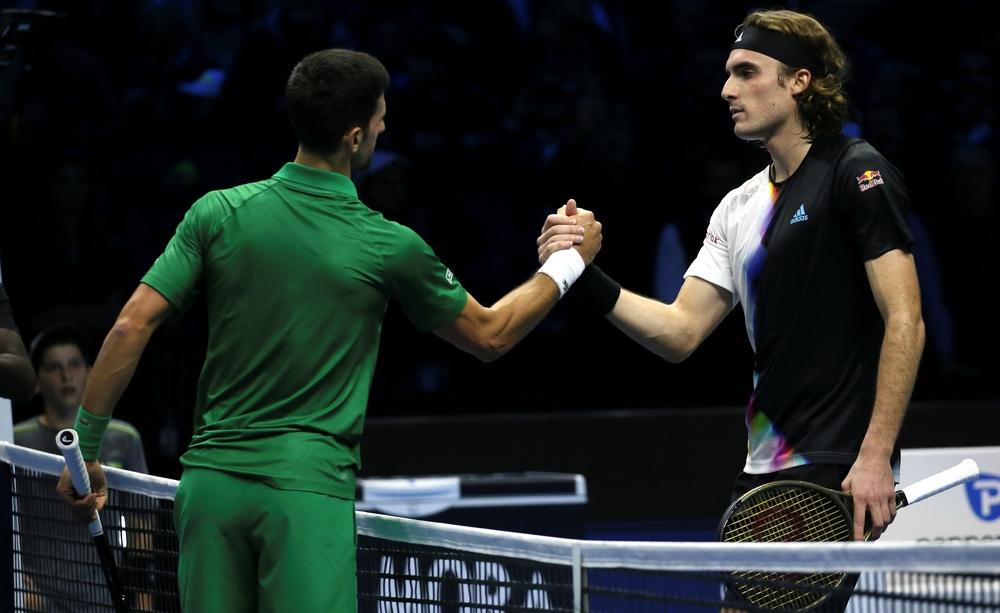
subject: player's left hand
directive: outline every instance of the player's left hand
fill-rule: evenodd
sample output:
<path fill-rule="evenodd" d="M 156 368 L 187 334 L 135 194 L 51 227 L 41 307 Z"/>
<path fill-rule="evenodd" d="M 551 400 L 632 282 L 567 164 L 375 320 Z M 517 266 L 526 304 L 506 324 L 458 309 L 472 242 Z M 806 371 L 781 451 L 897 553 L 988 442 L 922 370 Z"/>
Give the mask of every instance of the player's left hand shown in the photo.
<path fill-rule="evenodd" d="M 866 516 L 870 519 L 871 527 L 870 540 L 875 541 L 895 517 L 896 511 L 894 478 L 888 456 L 883 454 L 866 452 L 863 448 L 842 484 L 842 490 L 853 497 L 854 513 L 853 537 L 857 541 L 864 540 L 864 533 Z"/>

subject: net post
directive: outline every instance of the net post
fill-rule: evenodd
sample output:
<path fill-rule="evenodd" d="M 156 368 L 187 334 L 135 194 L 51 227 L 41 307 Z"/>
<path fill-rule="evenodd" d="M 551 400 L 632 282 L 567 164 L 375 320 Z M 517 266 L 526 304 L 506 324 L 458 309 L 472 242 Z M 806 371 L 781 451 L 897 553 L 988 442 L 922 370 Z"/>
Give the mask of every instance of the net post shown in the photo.
<path fill-rule="evenodd" d="M 0 398 L 0 441 L 14 443 L 13 430 L 13 413 L 12 404 L 10 400 L 6 398 Z M 0 272 L 0 284 L 2 284 L 2 272 Z"/>
<path fill-rule="evenodd" d="M 575 613 L 581 613 L 584 611 L 583 606 L 583 581 L 582 558 L 582 551 L 579 543 L 574 543 L 572 547 L 572 571 L 573 593 L 573 609 Z"/>
<path fill-rule="evenodd" d="M 14 504 L 14 499 L 11 495 L 12 489 L 11 473 L 14 467 L 5 462 L 0 462 L 0 527 L 0 581 L 0 610 L 7 611 L 13 611 L 15 602 L 14 579 L 14 532 L 12 505 Z"/>

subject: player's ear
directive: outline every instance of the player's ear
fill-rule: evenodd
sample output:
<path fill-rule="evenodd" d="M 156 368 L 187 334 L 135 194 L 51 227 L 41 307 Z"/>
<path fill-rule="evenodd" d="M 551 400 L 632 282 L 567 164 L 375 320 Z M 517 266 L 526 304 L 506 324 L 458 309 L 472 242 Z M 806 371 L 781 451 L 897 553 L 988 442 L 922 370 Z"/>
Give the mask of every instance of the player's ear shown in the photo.
<path fill-rule="evenodd" d="M 794 96 L 800 95 L 807 90 L 812 81 L 812 73 L 807 69 L 802 68 L 795 71 L 792 75 L 790 85 L 791 94 Z"/>
<path fill-rule="evenodd" d="M 363 131 L 361 127 L 355 126 L 346 132 L 343 139 L 351 153 L 357 153 L 363 140 Z"/>

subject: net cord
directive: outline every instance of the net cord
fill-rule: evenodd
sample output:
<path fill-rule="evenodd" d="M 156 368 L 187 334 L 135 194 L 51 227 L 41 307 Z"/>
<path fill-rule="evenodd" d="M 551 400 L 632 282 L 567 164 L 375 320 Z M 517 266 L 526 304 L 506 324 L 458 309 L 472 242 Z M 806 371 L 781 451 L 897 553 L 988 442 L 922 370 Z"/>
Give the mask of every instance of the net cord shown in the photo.
<path fill-rule="evenodd" d="M 419 545 L 448 548 L 475 553 L 532 560 L 537 562 L 572 566 L 577 554 L 582 568 L 593 569 L 622 568 L 661 571 L 707 570 L 730 571 L 738 570 L 830 572 L 899 571 L 922 572 L 996 573 L 1000 557 L 1000 542 L 935 543 L 910 541 L 863 543 L 738 543 L 590 541 L 505 532 L 481 528 L 448 525 L 413 519 L 388 516 L 358 511 L 357 516 L 357 534 Z M 178 481 L 112 468 L 105 468 L 109 488 L 164 499 L 173 499 Z M 0 461 L 51 475 L 61 475 L 64 463 L 61 457 L 0 442 Z"/>
<path fill-rule="evenodd" d="M 143 495 L 159 499 L 175 499 L 178 481 L 130 471 L 103 466 L 109 488 Z M 65 462 L 62 456 L 26 448 L 0 441 L 0 460 L 11 465 L 25 468 L 57 477 L 62 474 Z"/>

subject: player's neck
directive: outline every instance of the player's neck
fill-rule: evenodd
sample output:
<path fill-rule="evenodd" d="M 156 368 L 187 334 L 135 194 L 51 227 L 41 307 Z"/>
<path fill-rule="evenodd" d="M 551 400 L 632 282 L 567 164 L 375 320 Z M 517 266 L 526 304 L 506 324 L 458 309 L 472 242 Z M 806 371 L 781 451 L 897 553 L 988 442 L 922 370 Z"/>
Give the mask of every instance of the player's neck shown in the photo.
<path fill-rule="evenodd" d="M 764 146 L 772 157 L 772 176 L 775 182 L 783 182 L 794 174 L 806 156 L 811 146 L 811 142 L 807 139 L 805 130 L 796 122 L 792 122 L 783 129 L 778 131 L 764 142 Z"/>
<path fill-rule="evenodd" d="M 306 165 L 322 170 L 338 173 L 348 177 L 351 177 L 351 159 L 350 155 L 339 151 L 330 155 L 317 154 L 299 147 L 297 154 L 294 160 L 295 163 Z"/>

